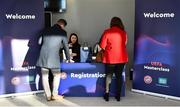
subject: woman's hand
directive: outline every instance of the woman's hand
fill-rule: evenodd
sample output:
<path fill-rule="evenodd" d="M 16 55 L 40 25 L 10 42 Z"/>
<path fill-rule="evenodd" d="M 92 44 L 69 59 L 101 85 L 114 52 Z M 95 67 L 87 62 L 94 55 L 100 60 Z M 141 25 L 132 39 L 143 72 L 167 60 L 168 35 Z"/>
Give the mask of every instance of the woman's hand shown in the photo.
<path fill-rule="evenodd" d="M 72 58 L 73 57 L 78 55 L 75 53 L 71 53 Z"/>

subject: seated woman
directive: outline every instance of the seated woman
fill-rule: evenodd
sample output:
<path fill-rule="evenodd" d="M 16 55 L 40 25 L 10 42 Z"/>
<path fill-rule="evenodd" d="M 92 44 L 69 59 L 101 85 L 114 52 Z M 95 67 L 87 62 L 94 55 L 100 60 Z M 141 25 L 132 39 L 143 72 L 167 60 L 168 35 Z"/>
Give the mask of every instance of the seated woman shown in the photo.
<path fill-rule="evenodd" d="M 76 62 L 80 62 L 80 48 L 81 46 L 78 41 L 78 37 L 77 34 L 73 33 L 70 35 L 69 41 L 68 44 L 69 42 L 69 47 L 71 59 Z"/>

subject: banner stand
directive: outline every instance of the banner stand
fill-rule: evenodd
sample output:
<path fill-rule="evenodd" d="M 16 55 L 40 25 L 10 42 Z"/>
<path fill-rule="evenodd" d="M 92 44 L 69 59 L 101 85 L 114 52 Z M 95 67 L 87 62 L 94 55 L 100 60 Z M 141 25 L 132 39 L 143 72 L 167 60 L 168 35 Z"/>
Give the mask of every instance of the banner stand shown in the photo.
<path fill-rule="evenodd" d="M 167 99 L 177 100 L 180 101 L 180 98 L 178 97 L 171 96 L 162 94 L 154 93 L 146 91 L 139 90 L 133 89 L 131 89 L 132 92 L 139 93 L 146 95 L 151 95 L 152 96 L 159 97 Z"/>
<path fill-rule="evenodd" d="M 9 97 L 13 98 L 19 96 L 32 95 L 43 93 L 44 93 L 44 90 L 40 91 L 36 91 L 28 92 L 20 93 L 8 94 L 0 95 L 0 98 L 4 98 L 7 97 L 5 98 Z"/>
<path fill-rule="evenodd" d="M 29 0 L 25 2 L 22 0 L 2 0 L 2 2 L 0 6 L 1 11 L 0 16 L 2 19 L 0 22 L 0 98 L 3 97 L 8 97 L 12 98 L 16 96 L 32 94 L 41 93 L 43 88 L 41 84 L 41 79 L 42 81 L 40 74 L 40 68 L 36 66 L 37 59 L 39 54 L 40 47 L 38 44 L 38 40 L 41 33 L 40 33 L 44 27 L 44 9 L 43 0 Z"/>
<path fill-rule="evenodd" d="M 180 71 L 179 61 L 180 59 L 179 55 L 180 51 L 179 45 L 180 35 L 179 37 L 180 31 L 178 27 L 180 20 L 179 8 L 180 0 L 174 0 L 172 3 L 172 0 L 165 0 L 167 1 L 161 0 L 155 1 L 151 0 L 145 1 L 147 0 L 135 0 L 135 31 L 134 52 L 133 75 L 133 82 L 132 86 L 133 86 L 132 91 L 155 96 L 163 97 L 167 99 L 171 99 L 180 100 Z M 169 16 L 165 15 L 169 14 Z"/>

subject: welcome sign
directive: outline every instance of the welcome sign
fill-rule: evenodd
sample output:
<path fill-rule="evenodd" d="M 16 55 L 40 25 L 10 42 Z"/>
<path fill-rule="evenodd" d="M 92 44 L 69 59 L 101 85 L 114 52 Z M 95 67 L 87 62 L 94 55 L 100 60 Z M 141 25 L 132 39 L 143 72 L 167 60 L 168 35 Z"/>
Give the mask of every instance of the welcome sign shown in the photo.
<path fill-rule="evenodd" d="M 0 95 L 19 93 L 35 91 L 42 88 L 36 84 L 36 81 L 38 81 L 37 74 L 37 70 L 38 70 L 35 65 L 35 61 L 38 54 L 38 48 L 36 44 L 39 32 L 43 29 L 44 25 L 44 15 L 43 0 L 1 0 L 0 7 L 0 18 L 1 16 L 0 25 Z"/>
<path fill-rule="evenodd" d="M 155 95 L 162 96 L 169 98 L 180 99 L 180 70 L 179 62 L 180 58 L 179 56 L 180 50 L 179 46 L 180 44 L 179 39 L 180 41 L 180 32 L 179 28 L 180 22 L 180 11 L 179 13 L 180 7 L 179 8 L 180 0 L 154 0 L 156 1 L 148 0 L 136 0 L 135 25 L 135 47 L 134 62 L 133 85 L 133 91 L 146 93 Z"/>

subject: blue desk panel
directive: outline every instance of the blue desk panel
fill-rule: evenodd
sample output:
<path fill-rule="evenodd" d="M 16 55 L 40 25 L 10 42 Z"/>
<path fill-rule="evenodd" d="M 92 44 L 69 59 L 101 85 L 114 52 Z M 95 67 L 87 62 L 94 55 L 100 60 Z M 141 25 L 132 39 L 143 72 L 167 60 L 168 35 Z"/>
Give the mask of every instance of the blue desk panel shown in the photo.
<path fill-rule="evenodd" d="M 85 96 L 103 96 L 105 90 L 104 86 L 105 82 L 105 68 L 104 64 L 98 63 L 62 63 L 61 66 L 62 69 L 61 78 L 59 90 L 59 94 L 62 94 L 66 96 L 72 96 L 76 97 L 80 96 L 84 97 Z M 115 95 L 116 88 L 115 87 L 115 77 L 113 76 L 110 93 L 111 97 Z M 123 72 L 123 81 L 122 92 L 122 96 L 125 96 L 125 72 Z"/>

